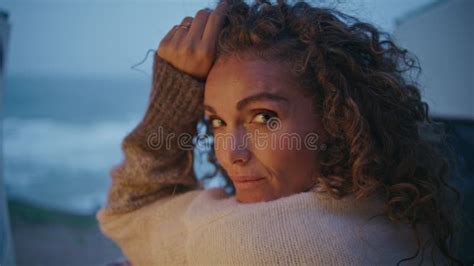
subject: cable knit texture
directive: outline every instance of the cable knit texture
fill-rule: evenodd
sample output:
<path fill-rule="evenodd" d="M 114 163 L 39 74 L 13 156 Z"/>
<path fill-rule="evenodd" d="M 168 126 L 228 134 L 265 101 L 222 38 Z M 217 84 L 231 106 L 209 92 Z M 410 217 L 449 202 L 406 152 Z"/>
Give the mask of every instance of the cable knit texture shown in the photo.
<path fill-rule="evenodd" d="M 192 150 L 179 148 L 177 142 L 170 142 L 169 147 L 157 145 L 156 139 L 171 134 L 195 134 L 197 121 L 202 114 L 204 83 L 174 68 L 155 54 L 152 88 L 146 113 L 138 125 L 123 139 L 122 146 L 125 159 L 111 170 L 112 183 L 108 193 L 107 203 L 96 214 L 102 232 L 117 243 L 133 266 L 168 265 L 394 265 L 401 259 L 412 255 L 416 252 L 415 240 L 411 230 L 405 225 L 392 223 L 382 216 L 375 216 L 384 210 L 383 201 L 376 199 L 357 200 L 352 196 L 337 200 L 311 190 L 267 202 L 242 204 L 219 188 L 204 190 L 197 182 L 193 170 Z M 403 265 L 415 265 L 419 260 L 413 260 Z"/>

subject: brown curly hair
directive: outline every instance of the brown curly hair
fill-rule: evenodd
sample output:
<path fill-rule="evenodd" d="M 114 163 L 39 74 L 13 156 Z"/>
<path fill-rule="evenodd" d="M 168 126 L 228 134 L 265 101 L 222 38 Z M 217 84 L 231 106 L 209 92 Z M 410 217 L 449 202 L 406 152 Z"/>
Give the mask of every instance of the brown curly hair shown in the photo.
<path fill-rule="evenodd" d="M 331 8 L 319 8 L 300 1 L 290 4 L 283 0 L 279 0 L 274 4 L 268 1 L 257 1 L 250 5 L 241 0 L 229 0 L 226 23 L 218 39 L 217 57 L 235 56 L 290 62 L 294 73 L 314 98 L 315 111 L 323 117 L 322 122 L 328 134 L 327 147 L 321 160 L 322 170 L 317 180 L 321 189 L 337 199 L 353 193 L 358 199 L 381 193 L 385 199 L 387 210 L 386 216 L 394 222 L 408 223 L 413 229 L 417 240 L 418 249 L 412 257 L 401 259 L 398 263 L 416 258 L 422 249 L 428 248 L 428 242 L 421 241 L 421 225 L 428 226 L 433 242 L 431 252 L 437 247 L 451 264 L 463 264 L 456 256 L 456 233 L 460 230 L 461 220 L 456 214 L 461 210 L 461 194 L 447 182 L 453 175 L 453 165 L 446 146 L 442 126 L 434 122 L 428 115 L 428 105 L 421 100 L 420 92 L 414 78 L 421 70 L 415 56 L 397 46 L 388 34 L 367 23 Z M 232 194 L 235 190 L 223 167 L 218 164 L 213 148 L 207 151 L 208 159 L 215 167 L 215 171 L 206 175 L 202 180 L 207 180 L 219 174 L 226 180 L 226 187 Z M 213 136 L 212 128 L 202 119 L 207 134 Z"/>

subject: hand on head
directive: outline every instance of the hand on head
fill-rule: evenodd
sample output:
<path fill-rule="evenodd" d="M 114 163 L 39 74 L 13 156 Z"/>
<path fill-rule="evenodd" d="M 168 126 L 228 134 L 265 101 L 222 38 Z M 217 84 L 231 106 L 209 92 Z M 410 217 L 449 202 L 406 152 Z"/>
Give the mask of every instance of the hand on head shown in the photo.
<path fill-rule="evenodd" d="M 181 24 L 173 27 L 160 42 L 157 52 L 158 55 L 178 69 L 199 79 L 205 80 L 214 62 L 216 53 L 216 44 L 218 36 L 225 22 L 225 11 L 228 5 L 226 0 L 220 2 L 214 10 L 208 9 L 202 9 L 197 12 L 194 18 L 188 16 L 183 19 Z"/>

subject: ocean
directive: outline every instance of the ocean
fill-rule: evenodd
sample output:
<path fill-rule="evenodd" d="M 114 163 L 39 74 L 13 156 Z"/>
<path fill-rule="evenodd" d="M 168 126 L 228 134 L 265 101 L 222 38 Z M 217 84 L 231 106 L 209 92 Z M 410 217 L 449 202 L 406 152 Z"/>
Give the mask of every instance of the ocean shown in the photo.
<path fill-rule="evenodd" d="M 108 187 L 110 183 L 109 170 L 123 158 L 120 147 L 123 137 L 135 127 L 144 114 L 150 90 L 150 80 L 145 75 L 143 79 L 99 79 L 24 77 L 7 77 L 5 81 L 3 116 L 4 177 L 8 198 L 13 199 L 48 208 L 80 214 L 91 214 L 104 204 Z M 198 165 L 198 171 L 202 172 L 206 166 Z"/>

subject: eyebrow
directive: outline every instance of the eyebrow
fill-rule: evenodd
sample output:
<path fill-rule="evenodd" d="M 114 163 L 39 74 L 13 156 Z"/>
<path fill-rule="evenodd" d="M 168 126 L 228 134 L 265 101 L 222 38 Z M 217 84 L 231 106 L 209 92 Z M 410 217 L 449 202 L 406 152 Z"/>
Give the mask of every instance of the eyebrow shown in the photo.
<path fill-rule="evenodd" d="M 252 95 L 241 100 L 237 103 L 236 107 L 239 111 L 246 107 L 248 105 L 254 102 L 263 101 L 272 101 L 289 103 L 288 99 L 280 95 L 274 93 L 266 92 L 263 92 Z M 217 113 L 213 107 L 206 105 L 204 105 L 204 109 L 215 114 Z"/>

